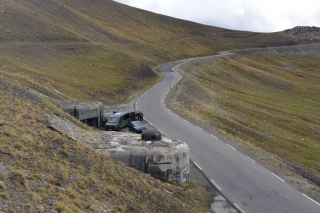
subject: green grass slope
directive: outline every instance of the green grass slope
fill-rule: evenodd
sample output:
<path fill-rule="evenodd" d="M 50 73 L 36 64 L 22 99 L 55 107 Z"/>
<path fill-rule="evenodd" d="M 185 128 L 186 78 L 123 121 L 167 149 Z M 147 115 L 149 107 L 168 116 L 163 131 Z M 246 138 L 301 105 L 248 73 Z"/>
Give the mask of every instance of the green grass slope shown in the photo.
<path fill-rule="evenodd" d="M 62 92 L 81 100 L 98 99 L 106 103 L 124 102 L 161 79 L 152 69 L 163 63 L 184 58 L 205 55 L 215 54 L 219 51 L 224 50 L 266 46 L 287 45 L 295 44 L 299 42 L 283 33 L 264 34 L 229 30 L 197 24 L 160 15 L 137 9 L 108 0 L 46 0 L 13 0 L 0 3 L 0 62 L 3 71 L 21 72 L 48 80 L 53 85 Z"/>
<path fill-rule="evenodd" d="M 184 79 L 171 101 L 171 107 L 176 108 L 192 118 L 234 137 L 250 146 L 254 146 L 275 154 L 303 168 L 316 175 L 315 181 L 319 183 L 320 175 L 320 86 L 320 45 L 315 45 L 297 47 L 249 51 L 239 51 L 229 56 L 201 61 L 194 61 L 182 66 Z"/>

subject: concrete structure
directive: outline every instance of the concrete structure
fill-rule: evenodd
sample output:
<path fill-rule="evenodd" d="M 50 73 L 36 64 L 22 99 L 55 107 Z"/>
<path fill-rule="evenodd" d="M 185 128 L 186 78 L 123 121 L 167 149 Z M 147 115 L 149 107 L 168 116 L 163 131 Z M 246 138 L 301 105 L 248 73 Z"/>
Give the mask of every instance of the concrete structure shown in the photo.
<path fill-rule="evenodd" d="M 66 134 L 72 139 L 79 142 L 84 145 L 93 150 L 99 151 L 101 153 L 125 164 L 136 168 L 144 172 L 153 176 L 169 182 L 175 182 L 179 184 L 190 183 L 189 174 L 190 170 L 189 165 L 189 146 L 184 142 L 163 137 L 159 140 L 141 140 L 142 135 L 129 133 L 101 131 L 93 132 L 89 132 L 77 126 L 68 120 L 54 115 L 47 115 L 47 119 L 50 127 L 64 134 Z"/>
<path fill-rule="evenodd" d="M 170 182 L 174 182 L 178 184 L 190 183 L 189 172 L 190 172 L 189 165 L 189 148 L 187 144 L 181 141 L 169 139 L 170 138 L 163 137 L 159 140 L 142 140 L 141 135 L 124 133 L 110 132 L 101 132 L 96 136 L 101 143 L 95 147 L 95 149 L 108 156 L 127 165 L 132 166 L 146 173 L 163 180 Z"/>
<path fill-rule="evenodd" d="M 72 103 L 67 103 L 60 106 L 61 109 L 73 116 L 74 116 L 81 121 L 89 125 L 90 126 L 98 128 L 101 127 L 101 120 L 103 113 L 103 104 L 100 102 L 70 102 Z"/>

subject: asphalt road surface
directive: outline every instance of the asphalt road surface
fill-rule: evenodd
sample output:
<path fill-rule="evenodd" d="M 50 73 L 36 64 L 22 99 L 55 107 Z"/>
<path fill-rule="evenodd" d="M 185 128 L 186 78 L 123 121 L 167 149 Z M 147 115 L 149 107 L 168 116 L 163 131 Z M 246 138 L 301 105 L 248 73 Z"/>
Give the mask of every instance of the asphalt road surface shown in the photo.
<path fill-rule="evenodd" d="M 191 159 L 199 169 L 203 171 L 217 189 L 241 212 L 250 213 L 320 213 L 320 204 L 300 192 L 285 182 L 285 181 L 234 148 L 198 127 L 179 117 L 165 107 L 164 100 L 171 88 L 181 80 L 182 76 L 179 74 L 171 71 L 172 66 L 186 61 L 180 61 L 161 66 L 157 70 L 164 75 L 164 80 L 149 90 L 138 99 L 136 105 L 137 109 L 143 112 L 148 122 L 167 136 L 172 138 L 181 140 L 187 143 L 190 148 L 190 155 Z"/>

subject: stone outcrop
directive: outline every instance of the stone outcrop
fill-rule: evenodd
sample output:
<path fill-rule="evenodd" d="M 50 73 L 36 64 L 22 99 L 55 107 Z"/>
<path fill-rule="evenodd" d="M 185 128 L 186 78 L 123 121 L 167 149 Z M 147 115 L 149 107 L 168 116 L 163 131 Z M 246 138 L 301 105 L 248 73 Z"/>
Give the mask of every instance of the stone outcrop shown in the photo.
<path fill-rule="evenodd" d="M 283 32 L 285 35 L 290 37 L 297 41 L 304 43 L 311 43 L 320 42 L 320 28 L 318 27 L 300 26 L 298 26 L 291 29 L 286 30 Z"/>

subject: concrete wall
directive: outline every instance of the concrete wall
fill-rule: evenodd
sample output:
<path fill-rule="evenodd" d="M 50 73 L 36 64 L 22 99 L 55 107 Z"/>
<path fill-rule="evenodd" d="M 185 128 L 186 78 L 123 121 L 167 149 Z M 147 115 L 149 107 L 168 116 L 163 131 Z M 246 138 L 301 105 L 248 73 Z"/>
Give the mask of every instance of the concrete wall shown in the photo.
<path fill-rule="evenodd" d="M 97 128 L 101 127 L 101 120 L 103 113 L 103 104 L 99 102 L 71 102 L 60 106 L 61 109 L 73 116 L 74 116 L 81 121 L 88 124 L 90 126 L 97 127 Z"/>
<path fill-rule="evenodd" d="M 118 133 L 117 135 L 113 135 L 112 138 L 119 136 L 122 139 L 117 138 L 117 143 L 113 143 L 114 148 L 107 148 L 103 141 L 100 145 L 97 146 L 97 150 L 105 154 L 118 161 L 122 162 L 127 165 L 132 166 L 144 172 L 153 176 L 169 182 L 174 182 L 178 184 L 188 184 L 190 181 L 189 175 L 190 171 L 189 164 L 189 148 L 187 144 L 181 141 L 164 138 L 158 141 L 144 141 L 140 139 L 140 135 L 138 135 L 139 138 L 132 134 Z M 113 134 L 117 134 L 117 133 L 110 133 Z"/>

